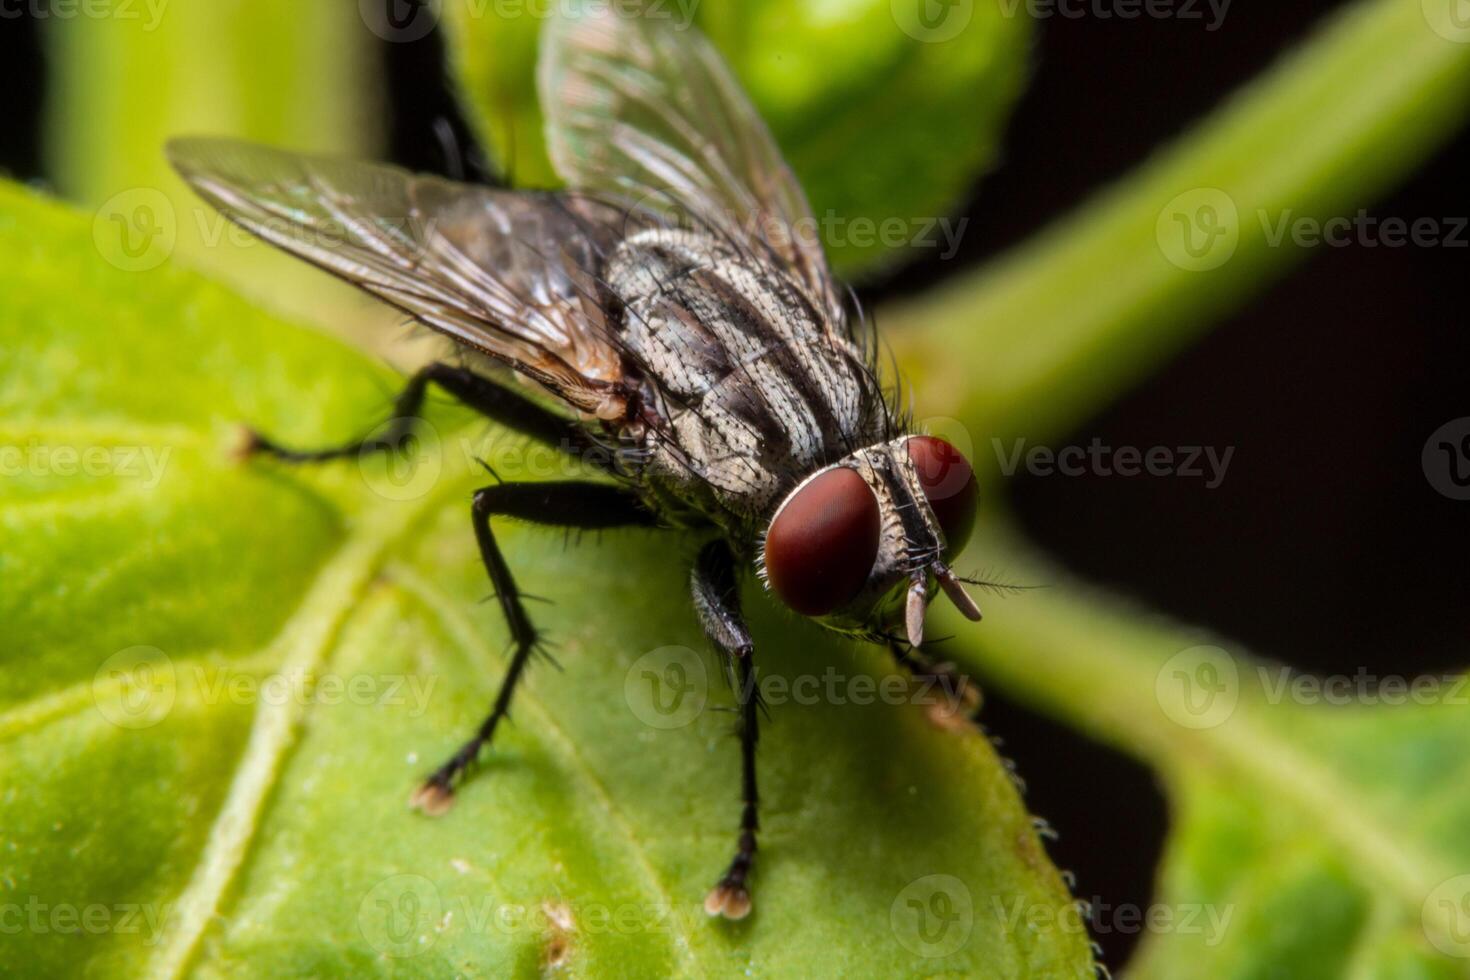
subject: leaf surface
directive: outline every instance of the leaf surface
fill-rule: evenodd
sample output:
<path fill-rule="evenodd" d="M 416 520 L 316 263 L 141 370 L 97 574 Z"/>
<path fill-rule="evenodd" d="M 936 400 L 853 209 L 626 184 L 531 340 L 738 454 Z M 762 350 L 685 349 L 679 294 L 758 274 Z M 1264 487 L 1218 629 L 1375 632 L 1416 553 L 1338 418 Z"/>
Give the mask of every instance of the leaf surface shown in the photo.
<path fill-rule="evenodd" d="M 1009 927 L 1001 909 L 1071 907 L 1008 776 L 983 738 L 938 731 L 906 694 L 884 704 L 873 679 L 890 672 L 883 652 L 840 642 L 777 611 L 753 590 L 747 597 L 766 675 L 771 714 L 762 743 L 763 829 L 754 916 L 738 925 L 706 920 L 699 903 L 734 846 L 739 758 L 721 674 L 699 635 L 684 589 L 690 541 L 645 531 L 571 541 L 547 529 L 504 527 L 505 552 L 525 590 L 554 600 L 531 605 L 562 669 L 536 663 L 496 748 L 448 815 L 432 821 L 407 810 L 409 790 L 479 722 L 504 668 L 506 636 L 472 545 L 467 506 L 482 455 L 506 478 L 575 477 L 577 472 L 439 404 L 414 469 L 351 461 L 307 469 L 235 462 L 228 452 L 242 418 L 300 445 L 353 437 L 387 414 L 395 379 L 352 350 L 259 312 L 223 289 L 169 264 L 133 273 L 102 259 L 87 219 L 10 185 L 0 190 L 0 434 L 8 469 L 0 502 L 0 657 L 0 909 L 25 912 L 25 942 L 6 942 L 5 969 L 27 975 L 533 975 L 557 965 L 573 975 L 855 975 L 1091 976 L 1086 936 Z M 653 689 L 667 674 L 671 655 L 687 672 L 675 687 Z"/>

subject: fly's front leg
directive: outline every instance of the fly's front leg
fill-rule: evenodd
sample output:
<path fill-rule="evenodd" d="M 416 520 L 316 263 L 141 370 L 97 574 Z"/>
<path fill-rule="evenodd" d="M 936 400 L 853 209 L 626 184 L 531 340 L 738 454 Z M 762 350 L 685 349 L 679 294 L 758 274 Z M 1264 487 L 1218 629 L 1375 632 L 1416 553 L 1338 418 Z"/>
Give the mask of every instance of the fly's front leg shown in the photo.
<path fill-rule="evenodd" d="M 490 526 L 491 517 L 502 516 L 569 528 L 595 530 L 632 526 L 655 526 L 655 519 L 632 494 L 619 487 L 585 482 L 500 484 L 475 491 L 471 513 L 479 550 L 512 639 L 511 661 L 491 710 L 473 736 L 424 781 L 411 798 L 411 805 L 433 816 L 448 810 L 458 780 L 492 738 L 500 721 L 508 714 L 514 691 L 541 636 L 527 614 L 519 591 Z"/>
<path fill-rule="evenodd" d="M 910 673 L 916 685 L 915 698 L 925 709 L 932 723 L 945 730 L 965 730 L 971 727 L 981 707 L 982 699 L 979 685 L 962 673 L 951 663 L 934 661 L 917 648 L 890 640 L 889 648 L 896 662 Z"/>
<path fill-rule="evenodd" d="M 742 754 L 742 807 L 736 852 L 727 870 L 705 898 L 706 913 L 734 920 L 746 918 L 752 907 L 748 881 L 754 860 L 758 823 L 758 796 L 755 758 L 759 732 L 759 700 L 753 664 L 753 644 L 739 607 L 734 557 L 723 540 L 706 544 L 697 557 L 691 578 L 694 605 L 706 634 L 732 662 L 739 716 L 738 731 Z"/>
<path fill-rule="evenodd" d="M 403 452 L 420 419 L 420 415 L 429 383 L 436 384 L 461 403 L 498 423 L 541 442 L 595 458 L 596 454 L 587 454 L 593 445 L 581 427 L 507 387 L 464 368 L 440 362 L 426 365 L 412 376 L 395 401 L 392 420 L 384 431 L 368 438 L 310 450 L 287 448 L 253 429 L 248 430 L 247 454 L 259 454 L 294 463 L 324 461 L 354 456 L 367 452 Z"/>

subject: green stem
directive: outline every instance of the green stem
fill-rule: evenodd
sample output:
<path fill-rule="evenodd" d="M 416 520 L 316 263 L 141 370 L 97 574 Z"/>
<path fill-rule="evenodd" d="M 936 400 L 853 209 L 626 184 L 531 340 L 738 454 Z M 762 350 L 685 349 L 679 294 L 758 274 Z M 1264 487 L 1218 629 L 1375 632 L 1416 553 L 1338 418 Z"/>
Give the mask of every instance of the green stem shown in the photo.
<path fill-rule="evenodd" d="M 979 629 L 963 620 L 957 612 L 936 603 L 936 631 L 955 635 L 945 653 L 989 684 L 1146 762 L 1161 778 L 1175 803 L 1187 794 L 1189 779 L 1225 773 L 1241 793 L 1274 800 L 1280 812 L 1294 814 L 1326 836 L 1364 877 L 1415 910 L 1439 883 L 1455 873 L 1456 861 L 1430 840 L 1403 833 L 1403 815 L 1381 799 L 1365 804 L 1371 793 L 1364 776 L 1330 748 L 1347 745 L 1369 716 L 1363 710 L 1296 704 L 1283 696 L 1285 668 L 1257 659 L 1232 642 L 1174 624 L 1078 584 L 1018 546 L 1001 519 L 992 519 L 972 546 L 1004 564 L 1013 577 L 1047 585 L 1004 600 Z M 1437 711 L 1443 737 L 1449 738 L 1457 707 L 1395 707 L 1398 719 Z M 1442 909 L 1425 907 L 1425 925 L 1450 936 L 1455 924 Z M 1383 737 L 1406 738 L 1427 728 L 1383 728 Z"/>
<path fill-rule="evenodd" d="M 1321 28 L 1317 35 L 1227 103 L 1179 142 L 1065 221 L 1003 260 L 920 298 L 879 312 L 929 413 L 953 415 L 991 436 L 1050 437 L 1081 421 L 1223 314 L 1232 310 L 1303 251 L 1275 233 L 1282 218 L 1352 216 L 1360 206 L 1409 172 L 1465 118 L 1470 96 L 1470 30 L 1454 31 L 1449 0 L 1364 0 Z M 1199 257 L 1183 249 L 1186 221 Z"/>
<path fill-rule="evenodd" d="M 1015 698 L 1142 759 L 1162 765 L 1179 752 L 1178 740 L 1191 734 L 1169 723 L 1155 698 L 1157 674 L 1170 657 L 1192 645 L 1211 642 L 1203 632 L 1196 634 L 1089 589 L 1021 544 L 998 514 L 983 519 L 984 530 L 972 541 L 968 550 L 1005 569 L 1008 580 L 1035 584 L 1019 595 L 982 601 L 982 607 L 997 607 L 978 628 L 967 624 L 942 601 L 932 605 L 935 633 L 953 637 L 945 651 Z"/>
<path fill-rule="evenodd" d="M 98 212 L 98 229 L 113 229 L 115 219 L 140 228 L 160 229 L 167 249 L 280 311 L 331 321 L 331 313 L 341 308 L 348 289 L 324 283 L 324 277 L 233 230 L 185 188 L 166 163 L 162 147 L 169 138 L 186 134 L 229 136 L 305 151 L 371 156 L 377 141 L 378 93 L 371 80 L 373 37 L 354 3 L 301 3 L 294 0 L 251 0 L 247 3 L 178 3 L 147 0 L 109 17 L 52 18 L 45 27 L 51 85 L 46 110 L 47 168 L 62 195 Z"/>

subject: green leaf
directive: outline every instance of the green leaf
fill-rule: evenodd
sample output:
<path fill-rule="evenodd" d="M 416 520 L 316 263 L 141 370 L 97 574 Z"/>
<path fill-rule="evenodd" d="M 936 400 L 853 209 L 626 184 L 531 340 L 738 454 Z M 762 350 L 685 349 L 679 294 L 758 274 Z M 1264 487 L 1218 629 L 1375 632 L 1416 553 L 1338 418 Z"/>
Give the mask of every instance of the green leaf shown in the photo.
<path fill-rule="evenodd" d="M 748 595 L 766 679 L 835 678 L 837 696 L 773 696 L 762 742 L 762 832 L 754 916 L 739 925 L 707 920 L 698 906 L 734 844 L 739 766 L 723 687 L 684 597 L 688 542 L 646 531 L 568 544 L 546 529 L 503 528 L 504 551 L 526 591 L 555 599 L 531 608 L 563 669 L 533 666 L 512 725 L 450 813 L 434 821 L 407 810 L 409 790 L 479 722 L 504 668 L 505 630 L 487 592 L 466 518 L 481 454 L 506 478 L 577 474 L 442 406 L 433 412 L 418 465 L 408 472 L 355 461 L 302 469 L 233 461 L 234 424 L 246 418 L 300 445 L 350 437 L 386 411 L 393 379 L 347 347 L 282 323 L 171 263 L 133 272 L 103 261 L 86 218 L 7 186 L 0 189 L 0 448 L 7 471 L 0 508 L 0 621 L 6 623 L 0 689 L 0 908 L 6 920 L 5 968 L 26 975 L 533 975 L 557 963 L 575 975 L 833 974 L 1091 977 L 1087 936 L 1011 924 L 1066 917 L 1071 904 L 1004 769 L 982 737 L 939 731 L 916 703 L 876 703 L 864 680 L 891 670 L 882 651 L 840 642 Z M 643 683 L 672 656 L 689 672 L 687 724 L 668 728 Z"/>
<path fill-rule="evenodd" d="M 1075 582 L 1024 552 L 994 519 L 971 547 L 1019 579 L 1048 586 L 993 604 L 983 630 L 962 630 L 959 616 L 944 610 L 942 626 L 959 634 L 953 655 L 1008 692 L 1140 758 L 1161 774 L 1172 820 L 1150 927 L 1128 976 L 1164 980 L 1230 977 L 1355 978 L 1464 977 L 1470 952 L 1470 842 L 1463 831 L 1470 818 L 1470 793 L 1458 775 L 1470 750 L 1470 678 L 1458 675 L 1424 678 L 1312 677 L 1257 658 L 1230 640 L 1160 622 Z M 1099 940 L 1129 925 L 1104 909 L 1096 928 Z"/>
<path fill-rule="evenodd" d="M 1199 126 L 1065 220 L 991 266 L 960 276 L 915 299 L 880 309 L 876 318 L 897 350 L 924 410 L 958 418 L 987 437 L 1049 439 L 1081 422 L 1304 256 L 1288 236 L 1277 236 L 1282 221 L 1351 215 L 1419 165 L 1470 114 L 1470 38 L 1452 0 L 1364 0 L 1331 17 L 1307 42 L 1227 101 Z M 1188 227 L 1193 255 L 1181 235 Z"/>
<path fill-rule="evenodd" d="M 1001 128 L 1025 78 L 1031 25 L 1023 5 L 964 3 L 945 6 L 929 27 L 914 13 L 921 5 L 882 0 L 843 0 L 820 4 L 794 4 L 786 0 L 744 0 L 725 4 L 654 4 L 677 27 L 690 23 L 686 9 L 726 57 L 771 128 L 807 192 L 835 266 L 852 276 L 915 253 L 915 238 L 932 233 L 931 220 L 948 216 L 996 157 Z M 503 15 L 475 0 L 446 0 L 444 7 L 453 65 L 479 131 L 519 183 L 548 187 L 557 183 L 545 151 L 533 80 L 541 18 Z"/>

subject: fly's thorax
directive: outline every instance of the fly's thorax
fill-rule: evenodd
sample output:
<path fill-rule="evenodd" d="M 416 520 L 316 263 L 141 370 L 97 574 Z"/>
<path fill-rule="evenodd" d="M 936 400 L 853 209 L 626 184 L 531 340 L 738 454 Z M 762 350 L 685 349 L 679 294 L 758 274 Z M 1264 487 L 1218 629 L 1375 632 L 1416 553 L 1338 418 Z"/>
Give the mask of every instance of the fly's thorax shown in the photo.
<path fill-rule="evenodd" d="M 969 537 L 978 499 L 973 469 L 951 445 L 931 436 L 907 435 L 860 450 L 808 476 L 782 500 L 771 517 L 762 543 L 759 565 L 765 585 L 789 607 L 841 631 L 875 633 L 889 629 L 897 613 L 906 616 L 909 637 L 918 644 L 925 605 L 937 582 L 968 616 L 980 615 L 946 564 Z"/>
<path fill-rule="evenodd" d="M 770 512 L 788 487 L 856 446 L 873 442 L 872 420 L 881 417 L 880 396 L 864 371 L 861 356 L 844 333 L 835 329 L 795 285 L 789 273 L 760 256 L 700 231 L 661 228 L 641 231 L 627 238 L 608 259 L 607 281 L 623 305 L 621 341 L 643 376 L 648 406 L 665 421 L 665 430 L 650 442 L 652 476 L 708 486 L 720 506 L 754 523 Z"/>

